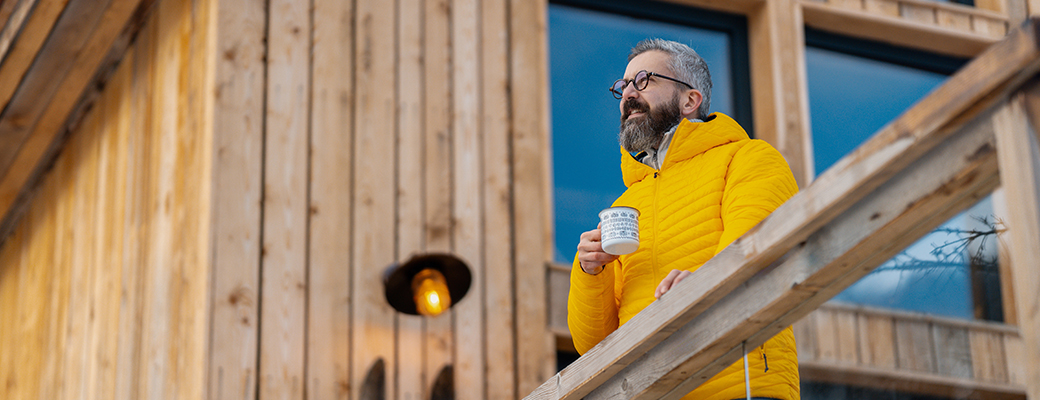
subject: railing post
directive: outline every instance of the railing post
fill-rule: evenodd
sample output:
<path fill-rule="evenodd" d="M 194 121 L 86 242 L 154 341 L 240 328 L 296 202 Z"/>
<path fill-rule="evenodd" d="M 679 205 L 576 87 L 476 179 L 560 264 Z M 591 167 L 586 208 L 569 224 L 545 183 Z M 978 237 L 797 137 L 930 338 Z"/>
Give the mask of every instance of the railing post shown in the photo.
<path fill-rule="evenodd" d="M 1040 122 L 1040 80 L 1035 80 L 1019 94 L 1012 97 L 1009 105 L 994 115 L 993 119 L 998 152 L 998 159 L 1002 184 L 1007 197 L 1008 217 L 1007 225 L 1010 238 L 1010 258 L 1018 320 L 1026 354 L 1021 359 L 1027 361 L 1021 367 L 1027 387 L 1027 398 L 1033 400 L 1040 399 L 1040 365 L 1035 361 L 1040 360 L 1040 299 L 1037 295 L 1040 290 L 1040 154 L 1038 122 Z"/>

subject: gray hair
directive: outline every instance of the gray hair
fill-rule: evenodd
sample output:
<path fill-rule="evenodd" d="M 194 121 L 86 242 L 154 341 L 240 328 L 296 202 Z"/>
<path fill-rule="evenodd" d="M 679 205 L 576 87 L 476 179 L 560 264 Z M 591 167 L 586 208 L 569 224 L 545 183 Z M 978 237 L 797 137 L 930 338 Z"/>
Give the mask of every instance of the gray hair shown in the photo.
<path fill-rule="evenodd" d="M 705 119 L 709 114 L 712 83 L 709 70 L 706 61 L 690 47 L 681 43 L 657 38 L 641 40 L 631 51 L 628 58 L 629 62 L 637 56 L 645 52 L 654 50 L 664 52 L 670 56 L 671 61 L 669 66 L 676 75 L 675 78 L 690 84 L 695 89 L 701 92 L 703 99 L 698 111 L 698 118 Z"/>

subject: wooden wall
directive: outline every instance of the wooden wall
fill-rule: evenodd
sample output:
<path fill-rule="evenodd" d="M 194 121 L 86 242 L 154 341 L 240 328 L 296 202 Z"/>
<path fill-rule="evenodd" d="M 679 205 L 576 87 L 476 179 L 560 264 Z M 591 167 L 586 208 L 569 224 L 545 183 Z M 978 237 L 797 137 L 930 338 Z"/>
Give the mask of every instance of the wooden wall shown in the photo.
<path fill-rule="evenodd" d="M 381 391 L 387 399 L 428 399 L 441 371 L 452 371 L 455 399 L 520 398 L 554 373 L 553 338 L 546 328 L 546 262 L 551 254 L 545 2 L 494 0 L 312 0 L 160 0 L 97 102 L 71 136 L 0 255 L 0 383 L 0 398 L 254 399 L 363 399 Z M 469 293 L 450 313 L 434 318 L 398 315 L 385 303 L 381 279 L 386 266 L 422 252 L 451 252 L 469 263 L 475 280 Z M 371 369 L 375 364 L 385 368 L 382 381 Z"/>
<path fill-rule="evenodd" d="M 206 182 L 211 170 L 210 130 L 204 128 L 203 116 L 207 101 L 203 66 L 207 59 L 207 13 L 189 2 L 161 2 L 107 85 L 105 91 L 79 125 L 35 195 L 32 206 L 0 251 L 0 379 L 1 399 L 178 399 L 198 399 L 205 393 L 205 354 L 210 334 L 206 306 L 209 296 L 209 206 L 210 186 Z"/>
<path fill-rule="evenodd" d="M 794 325 L 802 379 L 830 382 L 956 398 L 1024 399 L 1026 382 L 1021 366 L 1027 361 L 1023 357 L 1023 343 L 1017 328 L 1003 324 L 936 317 L 891 310 L 885 310 L 835 303 L 827 303 Z"/>

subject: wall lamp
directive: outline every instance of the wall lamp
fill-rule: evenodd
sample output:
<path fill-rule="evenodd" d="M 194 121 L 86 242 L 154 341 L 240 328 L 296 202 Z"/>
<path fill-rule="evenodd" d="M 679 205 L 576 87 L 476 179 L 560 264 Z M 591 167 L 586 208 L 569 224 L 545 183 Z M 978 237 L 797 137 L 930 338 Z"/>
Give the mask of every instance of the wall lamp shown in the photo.
<path fill-rule="evenodd" d="M 469 268 L 461 259 L 449 254 L 423 254 L 414 256 L 402 264 L 396 263 L 389 265 L 384 273 L 385 297 L 390 305 L 399 312 L 414 315 L 437 316 L 461 300 L 468 291 L 471 284 L 471 274 Z"/>

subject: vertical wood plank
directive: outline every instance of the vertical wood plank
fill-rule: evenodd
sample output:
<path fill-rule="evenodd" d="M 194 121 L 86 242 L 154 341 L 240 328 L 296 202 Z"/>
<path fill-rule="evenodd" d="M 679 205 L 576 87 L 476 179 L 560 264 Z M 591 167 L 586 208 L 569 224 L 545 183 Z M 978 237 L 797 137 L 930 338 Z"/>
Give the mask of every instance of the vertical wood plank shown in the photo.
<path fill-rule="evenodd" d="M 891 0 L 864 0 L 864 9 L 873 14 L 877 14 L 898 17 L 899 15 L 899 5 L 897 1 Z"/>
<path fill-rule="evenodd" d="M 383 359 L 387 371 L 396 371 L 393 342 L 395 318 L 383 295 L 382 272 L 395 259 L 395 208 L 396 188 L 393 173 L 382 160 L 394 160 L 396 156 L 395 140 L 396 76 L 396 4 L 371 0 L 358 0 L 357 5 L 357 22 L 355 34 L 356 68 L 355 142 L 354 159 L 358 161 L 354 170 L 355 190 L 352 281 L 354 298 L 353 307 L 353 343 L 352 390 L 355 396 L 359 396 L 365 374 L 378 359 Z M 396 395 L 391 385 L 383 384 L 385 398 L 394 399 Z"/>
<path fill-rule="evenodd" d="M 140 322 L 143 317 L 144 279 L 144 255 L 149 243 L 139 238 L 146 237 L 148 200 L 146 187 L 149 183 L 144 155 L 149 153 L 149 136 L 144 133 L 150 130 L 150 114 L 146 112 L 150 107 L 151 92 L 150 88 L 152 59 L 148 56 L 155 37 L 156 16 L 153 16 L 138 35 L 134 45 L 123 61 L 130 70 L 131 88 L 126 98 L 128 119 L 124 141 L 128 149 L 126 169 L 126 227 L 121 238 L 124 250 L 122 255 L 123 269 L 121 276 L 120 303 L 115 398 L 125 399 L 139 396 L 140 384 L 139 373 L 142 363 L 141 351 L 142 333 Z"/>
<path fill-rule="evenodd" d="M 932 330 L 936 356 L 936 372 L 941 375 L 963 378 L 972 378 L 972 359 L 968 328 L 962 328 L 933 325 Z"/>
<path fill-rule="evenodd" d="M 423 112 L 424 103 L 423 26 L 424 9 L 422 0 L 400 0 L 398 31 L 399 38 L 398 53 L 398 153 L 397 162 L 398 180 L 397 184 L 398 238 L 397 260 L 403 261 L 422 251 L 424 235 L 423 204 L 424 149 Z M 423 351 L 424 343 L 424 322 L 422 317 L 397 313 L 397 346 L 398 368 L 396 376 L 398 399 L 422 399 L 425 381 Z"/>
<path fill-rule="evenodd" d="M 21 297 L 27 304 L 22 305 L 23 319 L 28 329 L 28 337 L 22 338 L 14 337 L 16 349 L 20 348 L 24 353 L 14 357 L 22 363 L 19 369 L 24 376 L 21 382 L 23 397 L 29 399 L 49 398 L 44 394 L 51 395 L 43 385 L 49 379 L 47 365 L 55 349 L 48 341 L 54 331 L 61 328 L 54 317 L 58 314 L 59 306 L 52 301 L 58 268 L 54 259 L 58 233 L 58 226 L 55 207 L 58 202 L 57 192 L 52 189 L 56 186 L 53 181 L 41 188 L 40 198 L 49 199 L 44 207 L 30 208 L 23 224 L 34 232 L 28 240 L 31 245 L 25 250 L 28 254 L 26 262 L 18 266 L 34 277 Z M 0 272 L 0 280 L 10 279 L 4 273 Z M 0 338 L 13 336 L 6 334 L 0 334 Z M 15 353 L 9 349 L 4 354 Z M 18 398 L 7 393 L 8 398 Z M 12 324 L 4 323 L 7 327 Z"/>
<path fill-rule="evenodd" d="M 944 9 L 936 9 L 936 18 L 939 26 L 952 28 L 964 31 L 971 31 L 971 17 L 967 14 L 959 12 L 954 12 Z"/>
<path fill-rule="evenodd" d="M 71 283 L 72 265 L 71 261 L 72 229 L 74 196 L 55 196 L 55 210 L 58 222 L 55 231 L 56 240 L 54 249 L 55 269 L 55 276 L 49 301 L 53 306 L 53 329 L 48 333 L 47 342 L 50 352 L 43 366 L 43 373 L 46 377 L 41 384 L 41 398 L 61 398 L 65 392 L 64 384 L 66 375 L 64 365 L 64 359 L 66 354 L 70 308 Z M 68 192 L 72 186 L 70 181 L 75 164 L 68 159 L 75 157 L 67 153 L 57 162 L 52 176 L 54 192 Z"/>
<path fill-rule="evenodd" d="M 352 265 L 351 241 L 352 211 L 353 142 L 354 112 L 353 90 L 354 48 L 351 38 L 354 33 L 354 15 L 353 2 L 336 0 L 315 0 L 313 10 L 313 52 L 312 105 L 310 155 L 310 224 L 307 327 L 307 394 L 309 398 L 344 399 L 350 397 L 351 324 L 352 286 L 350 281 Z"/>
<path fill-rule="evenodd" d="M 816 321 L 818 312 L 814 311 L 804 317 L 793 325 L 793 330 L 796 340 L 796 347 L 799 360 L 815 360 L 819 358 L 817 348 Z"/>
<path fill-rule="evenodd" d="M 839 362 L 851 365 L 856 365 L 860 363 L 859 350 L 859 346 L 857 342 L 857 334 L 858 330 L 857 323 L 857 314 L 852 311 L 842 310 L 835 313 L 835 324 L 836 342 L 838 343 L 837 356 Z"/>
<path fill-rule="evenodd" d="M 857 10 L 861 10 L 863 7 L 863 0 L 827 0 L 827 2 L 833 6 L 841 8 Z"/>
<path fill-rule="evenodd" d="M 425 34 L 424 38 L 425 64 L 425 163 L 424 188 L 425 250 L 432 252 L 450 252 L 453 226 L 452 203 L 452 148 L 453 140 L 452 123 L 453 101 L 451 63 L 451 3 L 447 0 L 425 1 Z M 453 351 L 452 322 L 454 309 L 436 317 L 425 319 L 426 331 L 425 342 L 424 389 L 426 398 L 437 376 L 446 365 L 451 364 Z"/>
<path fill-rule="evenodd" d="M 896 357 L 893 328 L 893 321 L 890 317 L 860 314 L 858 322 L 858 343 L 860 347 L 861 363 L 866 366 L 891 369 L 896 368 Z"/>
<path fill-rule="evenodd" d="M 455 224 L 452 229 L 455 252 L 470 265 L 473 280 L 468 295 L 455 306 L 454 334 L 457 341 L 454 373 L 456 398 L 462 400 L 475 400 L 486 399 L 485 327 L 484 322 L 485 278 L 483 257 L 484 233 L 482 190 L 483 178 L 483 147 L 481 139 L 481 70 L 480 3 L 475 0 L 453 0 L 451 20 L 452 33 L 453 85 L 452 89 L 454 105 L 452 128 L 454 134 L 453 147 L 453 212 Z"/>
<path fill-rule="evenodd" d="M 1025 345 L 1019 335 L 1015 334 L 1003 334 L 1003 345 L 1005 350 L 1008 374 L 1008 383 L 1025 387 L 1028 387 L 1028 382 L 1025 381 L 1027 369 L 1027 356 L 1025 353 Z"/>
<path fill-rule="evenodd" d="M 310 2 L 273 0 L 269 4 L 265 140 L 262 275 L 262 291 L 260 325 L 260 399 L 302 399 L 304 395 L 304 369 L 307 281 L 307 260 L 308 176 L 310 58 Z"/>
<path fill-rule="evenodd" d="M 935 355 L 928 322 L 897 319 L 895 323 L 895 335 L 898 367 L 902 369 L 925 372 L 935 372 L 935 366 L 934 361 Z"/>
<path fill-rule="evenodd" d="M 815 335 L 817 339 L 817 359 L 821 361 L 830 362 L 837 362 L 839 355 L 839 344 L 837 335 L 835 311 L 831 309 L 819 309 L 814 312 L 816 314 L 815 321 L 816 330 Z"/>
<path fill-rule="evenodd" d="M 546 290 L 546 262 L 551 259 L 552 232 L 549 158 L 544 156 L 549 152 L 548 67 L 546 48 L 547 4 L 545 0 L 511 0 L 509 14 L 511 60 L 513 175 L 514 211 L 513 217 L 515 237 L 514 264 L 516 274 L 517 354 L 523 356 L 517 358 L 518 393 L 529 393 L 554 374 L 553 355 L 554 339 L 547 329 Z"/>
<path fill-rule="evenodd" d="M 749 36 L 752 95 L 754 118 L 754 130 L 756 137 L 770 143 L 784 155 L 800 187 L 808 185 L 815 177 L 809 123 L 804 54 L 804 32 L 800 2 L 789 0 L 766 2 L 749 14 Z"/>
<path fill-rule="evenodd" d="M 1002 38 L 1007 32 L 1007 23 L 1003 20 L 994 19 L 983 16 L 976 15 L 972 17 L 972 31 L 979 34 L 986 35 L 993 38 Z"/>
<path fill-rule="evenodd" d="M 999 13 L 1006 13 L 1008 5 L 1008 0 L 974 0 L 974 5 L 976 8 L 988 10 L 993 11 Z"/>
<path fill-rule="evenodd" d="M 212 255 L 213 272 L 208 397 L 214 399 L 235 399 L 256 398 L 257 381 L 261 235 L 262 167 L 264 105 L 263 101 L 265 62 L 266 2 L 261 0 L 212 0 L 205 6 L 213 9 L 214 16 L 211 20 L 214 44 L 215 67 L 212 122 L 214 155 L 212 234 L 214 249 Z"/>
<path fill-rule="evenodd" d="M 114 398 L 116 393 L 120 292 L 123 270 L 123 236 L 125 227 L 126 157 L 125 145 L 127 141 L 130 115 L 130 69 L 132 64 L 122 64 L 107 85 L 96 110 L 105 121 L 97 133 L 99 142 L 98 191 L 96 202 L 98 221 L 95 226 L 96 250 L 94 262 L 98 271 L 98 278 L 93 289 L 96 297 L 94 314 L 96 323 L 92 327 L 91 352 L 96 364 L 91 372 L 92 391 L 100 399 Z"/>
<path fill-rule="evenodd" d="M 911 3 L 900 3 L 900 14 L 904 19 L 931 25 L 936 23 L 936 8 L 924 5 Z"/>
<path fill-rule="evenodd" d="M 1004 323 L 1010 325 L 1018 325 L 1017 308 L 1015 304 L 1015 297 L 1013 275 L 1010 258 L 1010 241 L 1006 233 L 997 235 L 998 267 L 998 275 L 1000 282 L 1001 299 Z M 995 189 L 991 196 L 993 207 L 993 212 L 998 221 L 1005 223 L 1008 219 L 1008 210 L 1006 196 L 1002 187 Z"/>
<path fill-rule="evenodd" d="M 969 337 L 973 371 L 973 375 L 977 380 L 1002 383 L 1007 382 L 1007 364 L 1005 360 L 1003 345 L 1000 334 L 991 332 L 979 331 L 971 331 Z"/>
<path fill-rule="evenodd" d="M 176 189 L 172 171 L 176 165 L 177 153 L 167 149 L 176 149 L 179 122 L 177 118 L 179 82 L 176 66 L 180 64 L 180 39 L 177 35 L 178 12 L 177 5 L 170 2 L 162 2 L 155 11 L 158 15 L 155 48 L 151 56 L 154 64 L 151 84 L 154 89 L 148 113 L 153 114 L 154 122 L 148 132 L 153 145 L 150 149 L 147 168 L 152 184 L 148 189 L 152 192 L 148 206 L 150 229 L 145 236 L 152 241 L 145 263 L 148 273 L 145 285 L 142 356 L 147 375 L 142 378 L 142 398 L 154 400 L 172 398 L 177 386 L 171 387 L 169 379 L 178 365 L 177 352 L 171 352 L 170 346 L 174 341 L 175 320 L 171 312 L 173 301 L 180 289 L 180 282 L 170 281 L 180 260 L 175 255 L 172 237 L 176 223 L 172 201 L 173 193 Z"/>
<path fill-rule="evenodd" d="M 72 270 L 69 300 L 68 343 L 64 360 L 65 377 L 63 398 L 87 399 L 90 394 L 87 374 L 92 367 L 88 364 L 90 358 L 88 344 L 92 310 L 91 288 L 95 273 L 93 266 L 93 229 L 95 218 L 92 200 L 96 195 L 96 171 L 92 166 L 96 165 L 97 157 L 96 147 L 89 140 L 89 134 L 97 129 L 98 117 L 96 113 L 90 113 L 84 121 L 80 129 L 87 134 L 77 136 L 69 142 L 71 147 L 81 149 L 70 184 L 77 196 L 73 204 L 71 255 Z"/>
<path fill-rule="evenodd" d="M 1022 365 L 1024 380 L 1027 384 L 1027 396 L 1032 399 L 1040 398 L 1040 366 L 1035 361 L 1040 359 L 1040 301 L 1036 294 L 1040 285 L 1040 195 L 1040 131 L 1040 98 L 1040 86 L 1032 82 L 1021 96 L 1013 97 L 1008 106 L 996 114 L 993 121 L 996 135 L 1001 177 L 1006 196 L 1008 211 L 1008 235 L 1010 239 L 1010 257 L 1016 300 L 1018 322 L 1024 346 L 1023 359 L 1032 361 Z"/>
<path fill-rule="evenodd" d="M 510 179 L 510 138 L 509 37 L 506 0 L 483 0 L 481 4 L 481 49 L 483 81 L 482 86 L 482 116 L 484 181 L 483 188 L 485 240 L 483 257 L 485 272 L 485 313 L 487 356 L 487 399 L 512 399 L 517 397 L 514 339 L 516 335 L 514 296 L 514 273 L 512 256 L 511 202 Z"/>
<path fill-rule="evenodd" d="M 0 266 L 0 317 L 6 322 L 0 325 L 0 378 L 4 384 L 0 386 L 0 395 L 4 398 L 14 398 L 17 394 L 18 374 L 20 364 L 16 357 L 16 350 L 19 345 L 16 324 L 12 322 L 16 320 L 20 303 L 18 289 L 20 277 L 25 267 L 17 262 L 10 262 Z M 22 246 L 23 229 L 15 229 L 5 242 L 3 248 L 0 248 L 0 259 L 5 260 L 15 259 Z"/>

